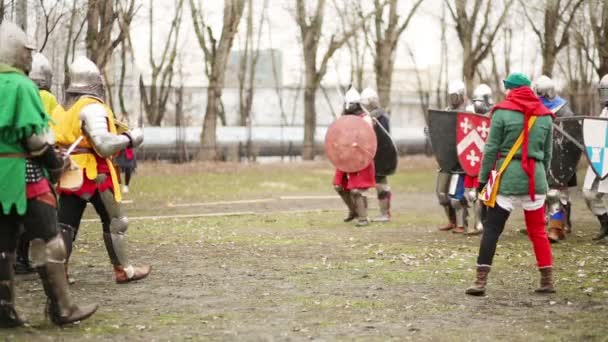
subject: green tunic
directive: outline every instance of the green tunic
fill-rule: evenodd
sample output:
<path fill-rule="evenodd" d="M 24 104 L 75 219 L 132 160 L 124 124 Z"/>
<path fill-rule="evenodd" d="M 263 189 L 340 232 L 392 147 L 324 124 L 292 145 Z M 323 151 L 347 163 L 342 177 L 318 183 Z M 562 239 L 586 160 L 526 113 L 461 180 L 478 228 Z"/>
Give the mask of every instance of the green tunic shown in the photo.
<path fill-rule="evenodd" d="M 25 175 L 25 158 L 3 158 L 1 154 L 23 154 L 27 153 L 22 141 L 33 134 L 41 134 L 49 129 L 48 125 L 49 117 L 45 112 L 42 105 L 38 89 L 35 84 L 20 71 L 4 64 L 0 64 L 0 192 L 0 204 L 4 214 L 9 214 L 14 207 L 19 216 L 25 214 L 27 206 Z"/>
<path fill-rule="evenodd" d="M 511 148 L 522 131 L 524 117 L 521 112 L 506 110 L 496 110 L 492 116 L 490 132 L 485 146 L 479 179 L 480 183 L 486 183 L 495 163 L 498 170 Z M 552 116 L 539 116 L 529 133 L 529 141 L 528 150 L 529 158 L 536 159 L 535 176 L 535 194 L 546 194 L 548 190 L 547 173 L 552 153 Z M 521 148 L 503 174 L 500 182 L 499 194 L 506 195 L 527 195 L 529 191 L 529 183 L 528 178 L 521 165 Z M 500 154 L 500 158 L 497 163 L 497 155 Z"/>

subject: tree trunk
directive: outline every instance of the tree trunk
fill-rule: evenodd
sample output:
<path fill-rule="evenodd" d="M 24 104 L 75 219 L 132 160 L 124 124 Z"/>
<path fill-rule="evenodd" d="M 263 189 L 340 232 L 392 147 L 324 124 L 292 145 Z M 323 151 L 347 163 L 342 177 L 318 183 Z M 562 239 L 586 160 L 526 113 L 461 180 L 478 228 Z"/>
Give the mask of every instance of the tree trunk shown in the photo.
<path fill-rule="evenodd" d="M 27 27 L 28 11 L 27 0 L 17 0 L 16 3 L 16 24 L 23 29 L 23 30 L 27 32 Z"/>
<path fill-rule="evenodd" d="M 382 48 L 378 49 L 375 64 L 377 93 L 378 93 L 380 104 L 383 108 L 387 108 L 390 106 L 392 82 L 392 69 L 391 67 L 392 51 L 386 44 Z"/>
<path fill-rule="evenodd" d="M 304 124 L 304 143 L 302 147 L 302 156 L 303 160 L 314 160 L 315 154 L 314 141 L 316 125 L 316 91 L 317 87 L 310 85 L 307 80 L 305 89 L 304 100 L 305 111 Z"/>
<path fill-rule="evenodd" d="M 548 48 L 543 54 L 542 74 L 547 76 L 551 78 L 553 77 L 553 71 L 556 59 L 556 54 Z"/>
<path fill-rule="evenodd" d="M 201 137 L 201 148 L 199 156 L 199 159 L 207 161 L 213 161 L 217 160 L 217 142 L 216 131 L 218 111 L 222 90 L 216 79 L 211 79 L 209 85 L 207 96 L 207 104 Z"/>

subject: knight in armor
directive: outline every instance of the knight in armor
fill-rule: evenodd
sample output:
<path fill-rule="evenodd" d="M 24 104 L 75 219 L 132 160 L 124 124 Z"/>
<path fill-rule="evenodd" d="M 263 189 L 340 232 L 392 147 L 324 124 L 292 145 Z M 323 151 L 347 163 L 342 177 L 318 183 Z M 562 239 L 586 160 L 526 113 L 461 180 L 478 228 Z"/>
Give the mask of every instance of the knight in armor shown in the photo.
<path fill-rule="evenodd" d="M 91 316 L 97 309 L 97 305 L 78 306 L 71 300 L 65 272 L 66 249 L 58 227 L 57 216 L 57 200 L 52 189 L 52 184 L 62 173 L 68 161 L 54 151 L 52 134 L 48 125 L 50 118 L 44 109 L 36 85 L 26 76 L 32 68 L 32 47 L 27 44 L 26 34 L 13 23 L 5 21 L 0 26 L 0 101 L 1 114 L 0 119 L 0 200 L 0 328 L 18 327 L 24 324 L 15 310 L 14 273 L 13 267 L 18 234 L 21 224 L 29 239 L 32 264 L 40 277 L 47 298 L 46 313 L 54 324 L 61 325 L 83 320 Z"/>
<path fill-rule="evenodd" d="M 374 119 L 373 125 L 381 125 L 384 130 L 390 133 L 390 120 L 389 116 L 386 112 L 380 105 L 378 94 L 373 89 L 368 87 L 361 92 L 361 103 L 369 112 Z M 375 178 L 377 195 L 380 211 L 380 215 L 372 221 L 379 222 L 389 222 L 391 217 L 390 207 L 392 194 L 386 175 L 382 175 L 376 172 Z M 383 151 L 376 151 L 376 157 L 381 155 Z M 382 161 L 375 157 L 375 165 Z M 378 171 L 377 167 L 374 168 Z"/>
<path fill-rule="evenodd" d="M 78 57 L 69 68 L 69 85 L 66 91 L 66 111 L 62 114 L 58 124 L 53 127 L 59 146 L 65 147 L 71 145 L 80 137 L 85 137 L 78 145 L 71 160 L 83 170 L 83 183 L 78 189 L 68 189 L 59 187 L 60 199 L 59 222 L 63 229 L 71 234 L 66 234 L 66 243 L 68 247 L 68 260 L 80 225 L 87 203 L 91 203 L 102 221 L 103 238 L 109 257 L 114 269 L 116 283 L 125 283 L 145 278 L 150 272 L 150 266 L 134 266 L 127 257 L 127 246 L 126 233 L 128 226 L 128 221 L 121 208 L 121 194 L 116 170 L 111 159 L 119 151 L 128 147 L 135 148 L 143 143 L 143 132 L 139 129 L 128 130 L 118 134 L 113 112 L 104 102 L 105 87 L 99 70 L 93 62 L 85 57 Z"/>
<path fill-rule="evenodd" d="M 52 84 L 52 70 L 48 59 L 40 53 L 34 53 L 33 58 L 32 67 L 28 77 L 38 86 L 39 92 L 45 113 L 51 115 L 58 103 L 56 97 L 51 93 L 50 88 Z M 29 239 L 26 234 L 22 234 L 19 239 L 16 258 L 15 270 L 16 274 L 24 274 L 36 272 L 35 270 L 31 265 L 29 258 Z"/>
<path fill-rule="evenodd" d="M 360 171 L 351 173 L 336 169 L 333 181 L 334 188 L 346 205 L 349 211 L 347 216 L 345 217 L 344 222 L 349 222 L 356 219 L 356 226 L 365 226 L 369 225 L 368 213 L 367 212 L 368 207 L 367 194 L 368 189 L 376 186 L 375 177 L 375 170 L 373 160 L 367 167 Z M 353 87 L 345 94 L 343 115 L 354 115 L 359 117 L 372 125 L 371 118 L 365 114 L 361 106 L 361 96 Z"/>
<path fill-rule="evenodd" d="M 479 235 L 483 230 L 483 225 L 482 221 L 484 209 L 485 209 L 483 203 L 478 198 L 478 177 L 466 175 L 464 182 L 467 205 L 469 209 L 472 209 L 471 221 L 467 228 L 466 235 Z M 488 116 L 494 103 L 492 96 L 492 90 L 487 84 L 481 84 L 474 89 L 472 99 L 472 108 L 475 113 Z"/>
<path fill-rule="evenodd" d="M 570 233 L 572 228 L 571 221 L 571 204 L 569 192 L 569 187 L 575 187 L 577 184 L 577 177 L 575 172 L 565 187 L 555 182 L 552 177 L 548 177 L 549 183 L 549 189 L 546 202 L 547 209 L 547 213 L 549 217 L 549 231 L 548 236 L 551 242 L 555 243 L 565 238 L 565 233 Z M 554 113 L 556 117 L 572 117 L 574 114 L 570 107 L 568 102 L 557 94 L 555 84 L 553 80 L 547 76 L 541 75 L 534 83 L 534 90 L 544 105 Z"/>
<path fill-rule="evenodd" d="M 608 236 L 608 207 L 605 202 L 608 192 L 608 179 L 602 180 L 596 176 L 590 165 L 586 173 L 583 186 L 583 195 L 587 206 L 592 213 L 597 217 L 600 224 L 600 229 L 598 234 L 592 240 L 605 240 Z M 598 86 L 599 97 L 602 109 L 601 113 L 598 117 L 608 118 L 608 74 L 602 77 Z"/>
<path fill-rule="evenodd" d="M 466 219 L 467 212 L 464 185 L 464 173 L 459 166 L 452 170 L 439 170 L 436 183 L 436 192 L 439 203 L 444 209 L 449 223 L 438 230 L 445 231 L 453 230 L 454 233 L 465 233 L 467 224 Z M 461 81 L 452 81 L 448 87 L 448 101 L 449 105 L 446 110 L 455 111 L 464 111 L 466 106 L 466 99 L 465 95 L 466 91 L 465 84 Z"/>

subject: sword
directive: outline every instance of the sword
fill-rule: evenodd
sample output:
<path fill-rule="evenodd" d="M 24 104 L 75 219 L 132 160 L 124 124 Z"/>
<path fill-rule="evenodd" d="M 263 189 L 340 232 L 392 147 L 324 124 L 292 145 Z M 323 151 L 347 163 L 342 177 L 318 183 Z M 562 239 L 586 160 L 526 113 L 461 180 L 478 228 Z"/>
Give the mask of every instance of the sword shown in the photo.
<path fill-rule="evenodd" d="M 69 156 L 76 148 L 83 139 L 85 137 L 81 135 L 75 142 L 70 145 L 68 149 L 67 149 L 65 154 Z"/>

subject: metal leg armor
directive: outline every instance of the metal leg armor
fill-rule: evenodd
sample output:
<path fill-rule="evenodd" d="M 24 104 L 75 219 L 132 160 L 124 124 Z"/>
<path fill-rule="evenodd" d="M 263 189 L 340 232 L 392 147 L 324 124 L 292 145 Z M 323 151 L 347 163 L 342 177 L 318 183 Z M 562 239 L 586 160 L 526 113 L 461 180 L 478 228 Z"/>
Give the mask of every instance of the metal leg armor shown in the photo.
<path fill-rule="evenodd" d="M 121 211 L 120 204 L 115 201 L 114 195 L 110 190 L 99 193 L 102 204 L 109 218 L 109 223 L 104 223 L 104 228 L 103 237 L 106 248 L 111 261 L 114 266 L 115 274 L 117 283 L 124 283 L 145 278 L 150 272 L 150 267 L 146 266 L 136 267 L 130 264 L 127 257 L 127 243 L 125 235 L 128 227 L 128 221 Z"/>
<path fill-rule="evenodd" d="M 467 228 L 467 214 L 468 214 L 464 200 L 455 199 L 451 199 L 451 207 L 454 208 L 456 220 L 456 227 L 453 231 L 453 233 L 464 233 Z"/>
<path fill-rule="evenodd" d="M 349 222 L 357 218 L 356 208 L 351 195 L 349 191 L 344 190 L 341 186 L 335 186 L 335 189 L 346 205 L 348 209 L 348 215 L 344 218 L 344 222 Z"/>
<path fill-rule="evenodd" d="M 474 188 L 466 188 L 465 191 L 465 196 L 469 209 L 471 209 L 471 220 L 468 225 L 465 233 L 468 235 L 479 235 L 483 230 L 482 215 L 483 217 L 483 204 L 477 197 L 477 190 Z"/>
<path fill-rule="evenodd" d="M 549 231 L 548 235 L 549 239 L 553 244 L 561 240 L 565 239 L 564 229 L 565 213 L 560 198 L 560 190 L 556 189 L 550 189 L 547 194 L 546 200 L 547 212 L 549 219 Z"/>
<path fill-rule="evenodd" d="M 374 218 L 373 222 L 389 222 L 391 217 L 390 210 L 390 206 L 392 194 L 391 193 L 389 184 L 383 184 L 377 183 L 376 188 L 378 196 L 379 207 L 380 211 L 380 216 Z"/>
<path fill-rule="evenodd" d="M 59 234 L 46 243 L 43 239 L 32 239 L 30 248 L 32 260 L 42 282 L 44 290 L 49 300 L 47 303 L 47 312 L 52 322 L 57 325 L 63 325 L 83 320 L 94 314 L 98 307 L 96 304 L 82 306 L 78 306 L 72 302 L 65 272 L 65 263 L 67 255 L 62 236 Z"/>
<path fill-rule="evenodd" d="M 444 172 L 438 172 L 436 186 L 436 193 L 439 203 L 444 209 L 448 220 L 448 224 L 439 228 L 441 230 L 450 230 L 456 227 L 456 214 L 454 209 L 451 205 L 449 195 L 449 186 L 451 178 L 451 174 Z"/>
<path fill-rule="evenodd" d="M 357 221 L 356 226 L 365 226 L 369 225 L 369 222 L 367 210 L 368 203 L 367 202 L 367 197 L 364 190 L 356 189 L 351 191 L 353 203 L 355 204 L 357 216 Z"/>
<path fill-rule="evenodd" d="M 564 217 L 563 221 L 564 223 L 564 231 L 569 234 L 572 232 L 571 213 L 571 205 L 570 196 L 568 188 L 566 188 L 560 191 L 560 201 L 563 209 Z"/>
<path fill-rule="evenodd" d="M 14 289 L 14 271 L 13 267 L 15 256 L 13 253 L 4 252 L 0 254 L 0 328 L 10 328 L 22 326 L 24 323 L 19 317 L 16 311 L 14 303 L 15 294 Z"/>

